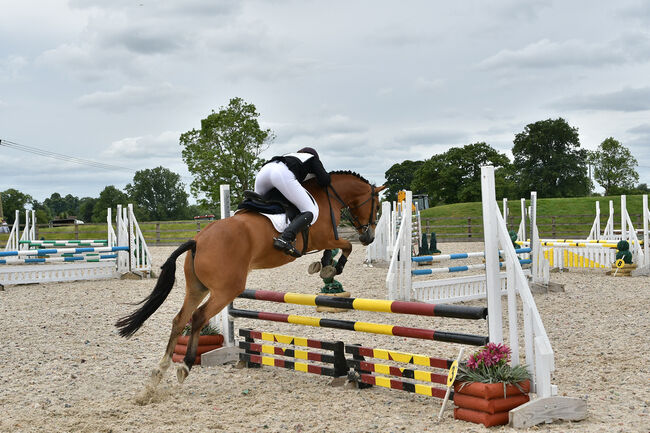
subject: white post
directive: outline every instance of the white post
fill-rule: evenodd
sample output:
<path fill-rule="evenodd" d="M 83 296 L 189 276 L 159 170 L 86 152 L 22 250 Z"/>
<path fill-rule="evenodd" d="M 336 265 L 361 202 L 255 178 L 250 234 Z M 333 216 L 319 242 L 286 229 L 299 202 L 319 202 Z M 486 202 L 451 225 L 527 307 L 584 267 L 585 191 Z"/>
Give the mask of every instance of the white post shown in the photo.
<path fill-rule="evenodd" d="M 539 241 L 539 235 L 536 222 L 536 200 L 537 198 L 536 191 L 531 191 L 530 195 L 531 205 L 530 219 L 531 235 L 531 240 L 530 247 L 533 252 L 532 259 L 532 278 L 535 283 L 539 282 L 539 266 L 541 258 L 540 256 L 542 253 L 541 248 L 537 248 Z"/>
<path fill-rule="evenodd" d="M 594 239 L 599 241 L 601 237 L 600 232 L 601 234 L 600 227 L 600 206 L 599 201 L 596 201 L 596 214 L 595 227 L 596 227 L 595 231 L 595 235 Z"/>
<path fill-rule="evenodd" d="M 507 198 L 503 198 L 503 217 L 506 224 L 507 226 L 508 220 L 508 207 L 507 203 L 508 199 Z"/>
<path fill-rule="evenodd" d="M 650 245 L 648 245 L 648 221 L 650 218 L 650 210 L 648 210 L 648 194 L 643 194 L 643 209 L 641 209 L 641 213 L 643 216 L 643 249 L 645 257 L 645 261 L 644 266 L 650 266 L 650 255 L 648 255 L 650 252 Z"/>
<path fill-rule="evenodd" d="M 499 276 L 499 260 L 496 211 L 498 212 L 496 200 L 494 177 L 494 166 L 485 166 L 481 168 L 482 190 L 482 205 L 484 228 L 484 241 L 487 297 L 488 311 L 488 322 L 489 338 L 490 342 L 499 343 L 503 343 L 502 315 L 501 294 Z"/>
<path fill-rule="evenodd" d="M 621 240 L 627 240 L 627 218 L 626 199 L 626 195 L 621 195 Z"/>
<path fill-rule="evenodd" d="M 235 345 L 234 336 L 234 324 L 230 317 L 228 312 L 229 306 L 227 305 L 224 309 L 215 316 L 210 319 L 210 323 L 212 326 L 216 326 L 220 317 L 221 323 L 221 328 L 224 339 L 224 347 L 232 347 Z M 220 185 L 220 218 L 223 219 L 230 217 L 230 187 L 227 183 Z"/>
<path fill-rule="evenodd" d="M 520 199 L 521 207 L 521 222 L 520 226 L 522 231 L 521 241 L 525 241 L 524 242 L 528 240 L 526 234 L 526 209 L 525 198 Z"/>

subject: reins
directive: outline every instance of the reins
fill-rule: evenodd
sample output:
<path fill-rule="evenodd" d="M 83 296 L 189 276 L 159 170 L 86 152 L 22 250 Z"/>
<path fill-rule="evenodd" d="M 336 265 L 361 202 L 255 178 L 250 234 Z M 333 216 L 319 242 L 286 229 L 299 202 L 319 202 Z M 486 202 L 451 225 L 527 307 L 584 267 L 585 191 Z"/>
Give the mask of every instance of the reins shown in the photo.
<path fill-rule="evenodd" d="M 334 187 L 331 184 L 326 187 L 326 191 L 329 204 L 333 230 L 335 239 L 338 240 L 338 231 L 336 225 L 336 220 L 330 198 L 331 196 L 328 189 L 331 189 L 334 197 L 343 206 L 341 210 L 344 217 L 353 225 L 356 230 L 367 230 L 374 222 L 374 203 L 375 189 L 374 185 L 370 185 L 371 191 L 369 198 L 356 206 L 352 207 L 342 199 Z M 357 217 L 352 214 L 351 210 L 359 208 L 368 202 L 370 200 L 371 202 L 370 215 L 367 224 L 362 224 Z"/>

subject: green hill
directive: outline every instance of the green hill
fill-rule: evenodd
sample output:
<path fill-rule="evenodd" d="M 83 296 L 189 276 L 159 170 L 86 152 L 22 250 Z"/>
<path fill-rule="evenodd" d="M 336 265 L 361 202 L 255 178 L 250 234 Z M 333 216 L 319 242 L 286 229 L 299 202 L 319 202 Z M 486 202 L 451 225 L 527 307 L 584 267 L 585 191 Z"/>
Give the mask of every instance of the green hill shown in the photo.
<path fill-rule="evenodd" d="M 595 217 L 595 205 L 596 201 L 600 202 L 601 214 L 601 232 L 609 215 L 609 200 L 613 200 L 614 206 L 615 229 L 620 227 L 620 196 L 605 197 L 547 198 L 537 200 L 537 209 L 538 227 L 542 237 L 566 238 L 570 237 L 585 238 L 589 233 Z M 461 234 L 471 232 L 474 238 L 482 233 L 482 202 L 471 202 L 437 206 L 422 211 L 423 226 L 428 231 L 435 231 L 440 239 L 449 239 L 455 237 L 462 238 Z M 635 228 L 641 228 L 642 195 L 627 196 L 627 209 Z M 508 224 L 510 229 L 517 229 L 521 217 L 520 200 L 508 200 L 509 215 Z M 526 206 L 530 206 L 530 200 L 526 200 Z M 498 206 L 502 207 L 501 200 Z"/>

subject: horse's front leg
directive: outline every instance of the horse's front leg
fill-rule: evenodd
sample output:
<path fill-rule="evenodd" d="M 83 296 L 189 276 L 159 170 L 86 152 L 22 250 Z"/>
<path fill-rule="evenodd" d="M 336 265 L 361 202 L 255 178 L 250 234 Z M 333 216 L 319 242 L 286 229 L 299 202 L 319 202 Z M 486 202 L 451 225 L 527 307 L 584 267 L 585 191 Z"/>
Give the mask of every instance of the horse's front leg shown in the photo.
<path fill-rule="evenodd" d="M 335 249 L 341 249 L 342 253 L 340 257 L 337 260 L 336 266 L 331 266 L 331 264 L 325 265 L 323 262 L 323 267 L 320 272 L 320 277 L 324 279 L 331 278 L 335 275 L 341 274 L 345 266 L 347 259 L 350 254 L 352 250 L 352 244 L 348 241 L 344 239 L 337 240 L 333 241 L 328 245 L 328 250 Z M 331 263 L 331 253 L 329 256 L 329 262 Z M 325 260 L 325 254 L 323 258 Z"/>

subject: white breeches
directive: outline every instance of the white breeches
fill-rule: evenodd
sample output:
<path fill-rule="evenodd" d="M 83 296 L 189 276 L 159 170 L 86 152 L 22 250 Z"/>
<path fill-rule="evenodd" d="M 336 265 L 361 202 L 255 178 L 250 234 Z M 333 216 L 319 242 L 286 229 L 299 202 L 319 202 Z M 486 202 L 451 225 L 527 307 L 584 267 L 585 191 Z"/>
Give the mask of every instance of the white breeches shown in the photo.
<path fill-rule="evenodd" d="M 319 214 L 318 207 L 307 192 L 297 180 L 295 176 L 287 167 L 283 162 L 274 162 L 269 164 L 264 165 L 257 175 L 254 189 L 257 194 L 263 195 L 275 187 L 302 212 L 311 212 L 313 216 L 312 224 L 316 222 Z"/>

